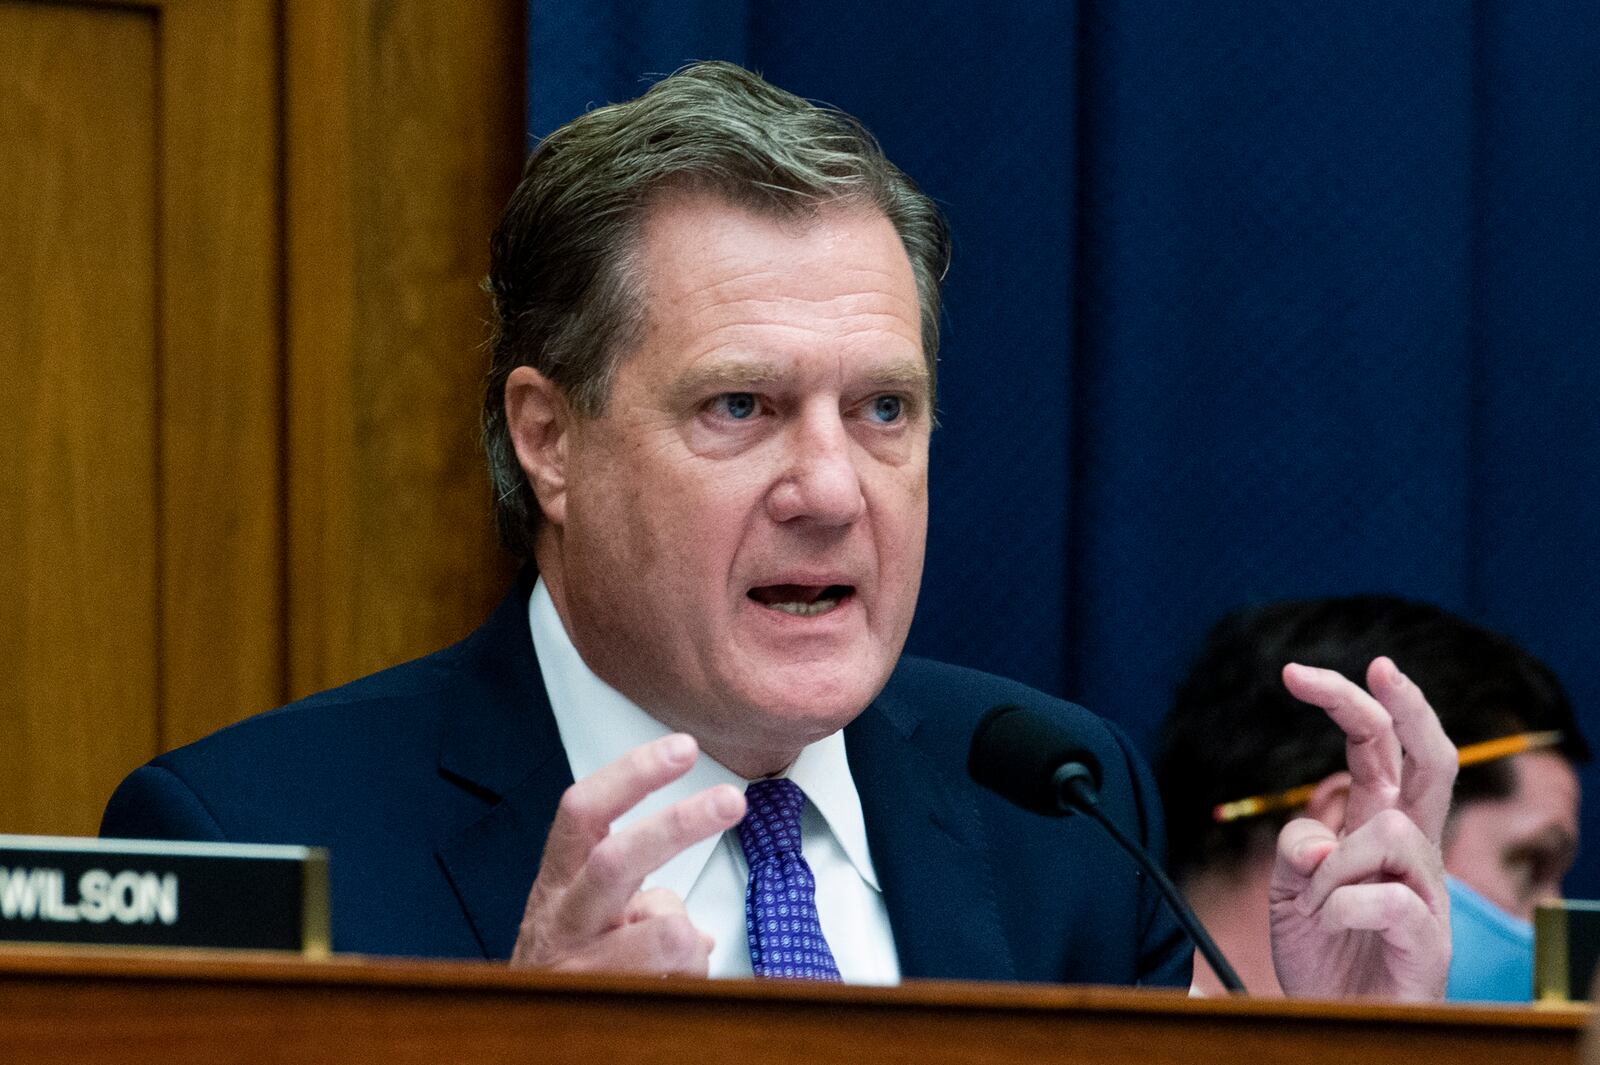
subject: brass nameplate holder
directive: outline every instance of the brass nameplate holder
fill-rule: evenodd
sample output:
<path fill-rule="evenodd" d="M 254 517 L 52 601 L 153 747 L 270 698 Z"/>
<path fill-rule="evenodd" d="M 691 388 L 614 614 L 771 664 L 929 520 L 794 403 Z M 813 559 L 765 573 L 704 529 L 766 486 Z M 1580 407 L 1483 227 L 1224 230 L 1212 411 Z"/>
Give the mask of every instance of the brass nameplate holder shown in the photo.
<path fill-rule="evenodd" d="M 1556 1003 L 1588 1000 L 1592 975 L 1600 958 L 1600 901 L 1561 900 L 1539 905 L 1535 914 L 1534 1000 L 1543 1003 Z"/>

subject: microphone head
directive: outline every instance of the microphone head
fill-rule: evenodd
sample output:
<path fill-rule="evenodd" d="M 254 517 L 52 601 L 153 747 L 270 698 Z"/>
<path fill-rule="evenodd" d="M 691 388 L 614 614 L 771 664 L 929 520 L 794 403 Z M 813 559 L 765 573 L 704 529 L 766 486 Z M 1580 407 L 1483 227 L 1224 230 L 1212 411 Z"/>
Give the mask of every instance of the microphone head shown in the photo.
<path fill-rule="evenodd" d="M 968 769 L 973 780 L 1026 810 L 1048 816 L 1063 816 L 1073 809 L 1063 803 L 1061 769 L 1072 764 L 1084 766 L 1092 780 L 1092 791 L 1098 791 L 1102 773 L 1095 757 L 1070 729 L 1053 716 L 1007 703 L 990 709 L 979 722 L 970 745 Z"/>

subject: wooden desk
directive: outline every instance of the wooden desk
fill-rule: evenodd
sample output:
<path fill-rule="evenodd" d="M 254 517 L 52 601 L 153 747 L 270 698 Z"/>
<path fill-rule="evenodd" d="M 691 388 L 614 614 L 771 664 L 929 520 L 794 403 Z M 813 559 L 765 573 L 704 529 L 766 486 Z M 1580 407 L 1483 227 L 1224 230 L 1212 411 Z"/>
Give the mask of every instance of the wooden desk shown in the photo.
<path fill-rule="evenodd" d="M 1561 1010 L 1190 999 L 1180 994 L 1097 988 L 926 982 L 883 988 L 523 974 L 484 964 L 344 959 L 325 961 L 188 953 L 104 954 L 19 949 L 0 951 L 0 1058 L 26 1063 L 380 1063 L 384 1065 L 531 1061 L 582 1065 L 761 1062 L 765 1065 L 1048 1063 L 1228 1065 L 1278 1061 L 1300 1065 L 1564 1065 L 1575 1060 L 1588 1008 Z"/>

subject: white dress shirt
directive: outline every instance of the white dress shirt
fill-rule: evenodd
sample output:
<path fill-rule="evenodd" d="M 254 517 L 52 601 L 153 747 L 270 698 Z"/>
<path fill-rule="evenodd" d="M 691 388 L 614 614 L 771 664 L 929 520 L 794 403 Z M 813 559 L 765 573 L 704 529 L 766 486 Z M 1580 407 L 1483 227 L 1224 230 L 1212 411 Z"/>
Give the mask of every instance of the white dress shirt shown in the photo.
<path fill-rule="evenodd" d="M 898 960 L 885 906 L 868 849 L 860 801 L 847 763 L 843 733 L 836 733 L 805 748 L 784 775 L 800 786 L 810 801 L 802 818 L 802 852 L 816 879 L 819 920 L 843 979 L 850 983 L 891 984 L 899 982 Z M 529 618 L 537 660 L 574 780 L 582 779 L 635 747 L 667 735 L 670 730 L 594 674 L 580 656 L 563 625 L 542 578 L 530 597 Z M 748 868 L 734 830 L 682 851 L 644 880 L 643 889 L 665 887 L 683 897 L 691 923 L 716 939 L 710 958 L 710 974 L 719 978 L 751 975 L 744 906 Z M 749 782 L 703 753 L 692 769 L 680 779 L 658 790 L 612 823 L 613 831 L 721 782 L 743 789 Z"/>

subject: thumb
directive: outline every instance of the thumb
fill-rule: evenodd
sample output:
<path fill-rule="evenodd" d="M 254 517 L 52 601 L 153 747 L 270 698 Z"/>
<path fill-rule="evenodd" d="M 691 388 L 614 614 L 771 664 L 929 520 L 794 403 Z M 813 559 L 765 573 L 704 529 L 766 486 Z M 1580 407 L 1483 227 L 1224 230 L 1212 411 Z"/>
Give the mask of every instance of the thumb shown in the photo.
<path fill-rule="evenodd" d="M 1274 880 L 1282 879 L 1279 874 L 1289 872 L 1297 879 L 1306 879 L 1312 876 L 1320 865 L 1335 848 L 1338 841 L 1335 832 L 1326 825 L 1312 818 L 1299 818 L 1289 822 L 1279 834 Z"/>

